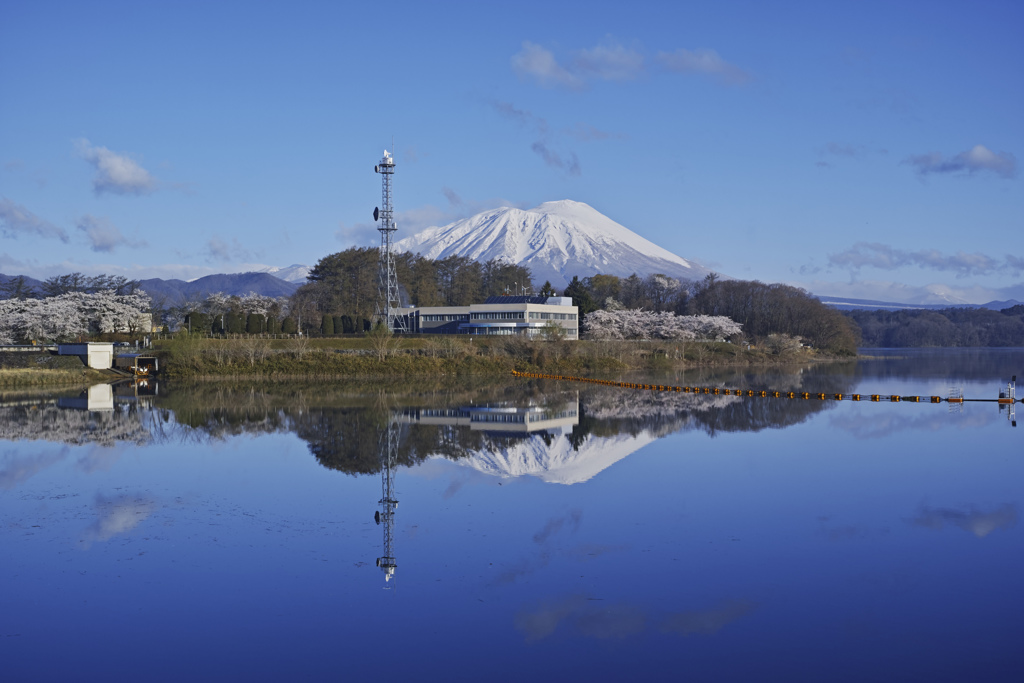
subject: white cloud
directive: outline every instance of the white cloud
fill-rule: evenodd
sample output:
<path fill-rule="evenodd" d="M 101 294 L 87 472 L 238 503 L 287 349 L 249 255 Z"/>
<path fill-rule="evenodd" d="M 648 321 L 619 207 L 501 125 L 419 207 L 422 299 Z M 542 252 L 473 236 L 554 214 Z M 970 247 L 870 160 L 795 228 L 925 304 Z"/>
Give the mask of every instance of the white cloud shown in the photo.
<path fill-rule="evenodd" d="M 150 173 L 128 156 L 115 153 L 104 147 L 94 146 L 86 139 L 79 139 L 76 144 L 79 155 L 97 170 L 93 180 L 93 190 L 97 195 L 105 193 L 142 195 L 151 193 L 157 189 L 157 181 Z"/>
<path fill-rule="evenodd" d="M 69 236 L 65 230 L 37 216 L 23 206 L 17 204 L 6 198 L 1 198 L 0 203 L 0 231 L 5 237 L 16 238 L 21 235 L 33 235 L 45 238 L 56 238 L 65 243 L 69 241 Z"/>
<path fill-rule="evenodd" d="M 656 59 L 667 70 L 678 73 L 693 73 L 707 75 L 729 84 L 742 84 L 751 80 L 751 75 L 742 69 L 722 59 L 715 50 L 703 48 L 692 50 L 681 48 L 673 52 L 659 52 Z"/>
<path fill-rule="evenodd" d="M 111 252 L 120 246 L 135 248 L 147 246 L 145 241 L 130 239 L 124 236 L 118 228 L 105 218 L 86 215 L 79 220 L 77 228 L 85 233 L 91 250 L 97 252 Z"/>
<path fill-rule="evenodd" d="M 644 71 L 644 56 L 638 52 L 625 47 L 610 39 L 592 48 L 577 50 L 567 65 L 562 65 L 550 50 L 525 40 L 521 50 L 511 58 L 512 69 L 522 78 L 530 79 L 547 88 L 565 88 L 571 90 L 583 90 L 589 81 L 627 81 L 637 79 Z"/>
<path fill-rule="evenodd" d="M 574 90 L 585 88 L 585 81 L 559 64 L 552 53 L 541 46 L 524 40 L 521 51 L 511 57 L 512 68 L 521 78 L 531 78 L 544 87 L 563 87 Z"/>
<path fill-rule="evenodd" d="M 914 167 L 917 173 L 922 176 L 934 173 L 964 173 L 968 175 L 983 172 L 991 172 L 1003 178 L 1015 178 L 1017 171 L 1017 163 L 1014 154 L 1006 152 L 994 152 L 982 145 L 975 146 L 948 159 L 938 152 L 909 156 L 902 162 Z"/>

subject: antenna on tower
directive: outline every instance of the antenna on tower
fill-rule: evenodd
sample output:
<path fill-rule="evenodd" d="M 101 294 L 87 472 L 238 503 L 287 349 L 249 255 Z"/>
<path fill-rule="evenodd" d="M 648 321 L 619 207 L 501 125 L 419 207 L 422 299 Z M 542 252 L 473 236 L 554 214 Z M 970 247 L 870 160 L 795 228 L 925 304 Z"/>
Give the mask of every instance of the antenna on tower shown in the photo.
<path fill-rule="evenodd" d="M 379 321 L 392 333 L 407 331 L 404 317 L 397 312 L 401 305 L 392 245 L 393 235 L 397 228 L 393 219 L 392 182 L 395 166 L 393 155 L 384 149 L 383 158 L 374 170 L 382 176 L 382 207 L 374 209 L 374 220 L 380 220 L 381 245 L 379 255 L 379 294 L 375 314 L 375 323 Z"/>

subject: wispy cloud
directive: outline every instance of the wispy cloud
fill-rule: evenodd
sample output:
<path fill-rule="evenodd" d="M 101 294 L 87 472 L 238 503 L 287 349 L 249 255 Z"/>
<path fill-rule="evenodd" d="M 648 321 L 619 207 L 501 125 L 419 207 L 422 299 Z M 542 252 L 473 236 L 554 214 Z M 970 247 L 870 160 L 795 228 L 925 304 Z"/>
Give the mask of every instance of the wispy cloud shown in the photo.
<path fill-rule="evenodd" d="M 933 249 L 911 251 L 898 249 L 886 244 L 861 242 L 841 252 L 828 255 L 828 266 L 847 269 L 852 273 L 856 273 L 867 266 L 882 270 L 894 270 L 905 267 L 914 266 L 924 269 L 955 273 L 957 278 L 989 275 L 1001 272 L 1009 272 L 1016 276 L 1024 272 L 1024 258 L 1010 255 L 1000 259 L 980 253 L 967 253 L 962 251 L 948 255 Z"/>
<path fill-rule="evenodd" d="M 577 123 L 574 127 L 561 130 L 564 134 L 582 142 L 601 141 L 611 139 L 624 139 L 626 135 L 604 131 L 584 123 Z"/>
<path fill-rule="evenodd" d="M 515 617 L 515 627 L 525 635 L 526 641 L 536 641 L 552 635 L 562 623 L 566 623 L 571 630 L 583 636 L 600 639 L 623 638 L 640 633 L 645 629 L 647 618 L 642 606 L 625 603 L 606 604 L 602 601 L 595 601 L 581 595 L 576 595 L 557 600 L 543 602 L 530 609 L 521 610 Z"/>
<path fill-rule="evenodd" d="M 581 172 L 579 161 L 577 155 L 573 152 L 569 152 L 565 157 L 550 148 L 543 141 L 536 141 L 531 145 L 531 149 L 550 167 L 565 171 L 569 176 L 579 176 Z"/>
<path fill-rule="evenodd" d="M 966 509 L 934 508 L 922 507 L 919 511 L 917 516 L 911 520 L 911 524 L 931 529 L 940 530 L 948 525 L 968 531 L 979 538 L 983 538 L 999 529 L 1007 529 L 1015 525 L 1018 517 L 1015 504 L 1007 503 L 987 513 L 971 506 Z"/>
<path fill-rule="evenodd" d="M 842 144 L 834 142 L 829 142 L 824 148 L 823 152 L 834 156 L 853 157 L 857 156 L 861 152 L 862 147 L 849 144 Z"/>
<path fill-rule="evenodd" d="M 922 176 L 933 174 L 961 174 L 972 175 L 976 173 L 989 172 L 1004 178 L 1014 178 L 1017 173 L 1017 163 L 1014 154 L 1006 152 L 994 152 L 982 145 L 977 145 L 948 159 L 939 152 L 908 156 L 903 162 L 914 167 L 917 173 Z"/>
<path fill-rule="evenodd" d="M 819 158 L 815 165 L 820 168 L 832 168 L 834 163 L 826 159 L 854 159 L 863 156 L 866 151 L 866 147 L 862 145 L 858 145 L 839 143 L 833 141 L 828 143 L 817 150 Z"/>
<path fill-rule="evenodd" d="M 575 509 L 565 516 L 552 518 L 547 521 L 544 527 L 533 536 L 534 542 L 538 544 L 544 544 L 553 536 L 559 532 L 563 527 L 567 527 L 571 533 L 575 533 L 579 528 L 582 522 L 582 510 Z"/>
<path fill-rule="evenodd" d="M 110 193 L 124 195 L 142 195 L 151 193 L 157 189 L 157 181 L 150 173 L 127 155 L 116 153 L 104 147 L 92 145 L 88 140 L 83 138 L 76 142 L 77 151 L 82 158 L 93 166 L 96 172 L 93 181 L 93 189 L 96 194 Z"/>
<path fill-rule="evenodd" d="M 84 232 L 92 251 L 97 252 L 112 252 L 119 247 L 140 248 L 148 245 L 144 240 L 134 240 L 124 236 L 118 228 L 106 218 L 93 216 L 87 214 L 79 220 L 77 226 L 78 230 Z"/>
<path fill-rule="evenodd" d="M 442 192 L 448 200 L 450 207 L 455 208 L 463 205 L 463 201 L 456 191 L 446 186 L 442 188 Z"/>
<path fill-rule="evenodd" d="M 545 88 L 560 88 L 577 91 L 585 89 L 591 81 L 627 81 L 636 79 L 643 74 L 645 59 L 640 52 L 626 47 L 610 38 L 597 46 L 574 51 L 564 65 L 558 61 L 553 52 L 540 45 L 527 41 L 523 41 L 521 50 L 511 57 L 512 70 L 523 79 L 530 80 Z"/>
<path fill-rule="evenodd" d="M 681 48 L 671 52 L 659 52 L 656 58 L 657 62 L 666 70 L 677 73 L 705 75 L 726 84 L 739 85 L 749 82 L 752 77 L 748 72 L 733 64 L 726 61 L 713 49 L 701 48 L 693 50 Z"/>
<path fill-rule="evenodd" d="M 544 601 L 516 613 L 514 624 L 529 642 L 549 637 L 562 627 L 582 636 L 599 639 L 619 639 L 642 633 L 646 630 L 649 619 L 646 609 L 640 605 L 623 602 L 610 604 L 581 595 L 572 595 L 560 599 Z M 660 629 L 663 633 L 674 633 L 686 636 L 694 635 L 713 636 L 733 622 L 756 610 L 759 604 L 750 600 L 737 599 L 724 601 L 707 610 L 670 613 L 661 620 Z"/>
<path fill-rule="evenodd" d="M 237 238 L 232 238 L 230 242 L 224 240 L 215 236 L 207 241 L 205 252 L 207 260 L 210 262 L 225 263 L 235 261 L 249 261 L 254 259 L 254 253 L 242 246 Z"/>
<path fill-rule="evenodd" d="M 724 627 L 756 609 L 758 604 L 749 600 L 727 600 L 710 609 L 701 611 L 686 611 L 669 615 L 662 624 L 661 628 L 663 632 L 677 633 L 684 636 L 695 635 L 714 635 L 721 631 Z"/>
<path fill-rule="evenodd" d="M 29 455 L 24 455 L 12 450 L 5 450 L 0 456 L 0 489 L 11 490 L 36 474 L 66 458 L 69 452 L 69 448 L 65 446 L 56 451 L 36 453 Z"/>
<path fill-rule="evenodd" d="M 558 134 L 550 130 L 548 123 L 543 117 L 537 116 L 527 110 L 521 109 L 509 102 L 491 100 L 487 103 L 501 116 L 534 133 L 535 140 L 531 145 L 531 150 L 541 158 L 547 166 L 562 171 L 571 177 L 581 175 L 581 165 L 577 155 L 573 150 L 559 151 L 551 141 L 558 138 Z M 594 140 L 605 139 L 611 135 L 581 123 L 577 125 L 578 134 L 568 133 L 579 140 Z M 589 137 L 583 138 L 589 132 Z"/>
<path fill-rule="evenodd" d="M 23 206 L 15 203 L 7 198 L 1 198 L 0 203 L 0 231 L 5 237 L 16 238 L 22 235 L 32 235 L 45 238 L 56 238 L 65 243 L 69 241 L 68 233 L 63 229 L 37 216 Z"/>
<path fill-rule="evenodd" d="M 573 62 L 574 71 L 581 76 L 586 78 L 613 81 L 627 81 L 637 79 L 644 71 L 644 58 L 639 52 L 627 48 L 611 40 L 589 49 L 583 49 L 576 52 Z"/>

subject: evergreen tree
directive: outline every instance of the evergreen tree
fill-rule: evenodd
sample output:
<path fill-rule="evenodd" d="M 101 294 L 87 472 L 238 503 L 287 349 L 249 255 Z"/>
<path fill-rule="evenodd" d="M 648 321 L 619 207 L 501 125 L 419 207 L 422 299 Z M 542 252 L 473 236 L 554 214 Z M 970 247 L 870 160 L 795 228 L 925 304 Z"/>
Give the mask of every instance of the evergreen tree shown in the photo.
<path fill-rule="evenodd" d="M 14 299 L 23 300 L 34 297 L 35 293 L 28 285 L 24 276 L 17 276 L 10 279 L 0 285 L 0 298 L 7 299 Z"/>
<path fill-rule="evenodd" d="M 248 315 L 246 322 L 246 332 L 250 334 L 259 334 L 265 331 L 265 320 L 264 316 L 256 313 L 252 313 Z"/>
<path fill-rule="evenodd" d="M 232 334 L 241 334 L 245 332 L 245 323 L 241 314 L 237 313 L 230 313 L 225 316 L 225 324 L 227 329 L 227 333 Z"/>
<path fill-rule="evenodd" d="M 190 312 L 185 317 L 184 327 L 191 334 L 201 334 L 205 335 L 211 331 L 211 321 L 208 315 L 197 312 Z"/>
<path fill-rule="evenodd" d="M 574 276 L 564 291 L 563 296 L 571 297 L 574 305 L 578 307 L 578 312 L 581 317 L 597 309 L 592 299 L 590 294 L 577 276 Z"/>
<path fill-rule="evenodd" d="M 320 331 L 325 336 L 335 335 L 333 316 L 325 314 L 322 317 L 321 327 Z"/>

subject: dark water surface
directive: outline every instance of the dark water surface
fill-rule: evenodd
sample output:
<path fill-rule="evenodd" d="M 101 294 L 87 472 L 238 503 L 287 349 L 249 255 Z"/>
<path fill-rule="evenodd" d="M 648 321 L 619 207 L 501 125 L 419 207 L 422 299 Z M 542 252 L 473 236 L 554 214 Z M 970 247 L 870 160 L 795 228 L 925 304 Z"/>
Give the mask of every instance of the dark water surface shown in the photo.
<path fill-rule="evenodd" d="M 95 388 L 83 396 L 5 394 L 0 401 L 0 669 L 1 680 L 629 680 L 645 677 L 701 680 L 1024 681 L 1024 543 L 1019 519 L 1024 501 L 1024 435 L 995 404 L 843 403 L 654 393 L 542 380 L 490 383 L 473 379 L 461 384 L 374 386 L 307 384 Z M 858 362 L 764 371 L 721 370 L 663 376 L 661 382 L 787 391 L 941 395 L 960 388 L 968 398 L 994 398 L 1012 374 L 1024 375 L 1024 350 L 880 351 Z M 389 473 L 397 506 L 380 503 Z"/>

